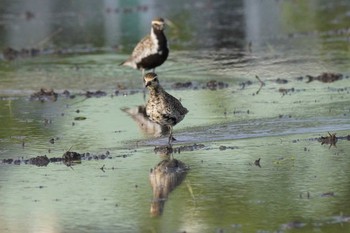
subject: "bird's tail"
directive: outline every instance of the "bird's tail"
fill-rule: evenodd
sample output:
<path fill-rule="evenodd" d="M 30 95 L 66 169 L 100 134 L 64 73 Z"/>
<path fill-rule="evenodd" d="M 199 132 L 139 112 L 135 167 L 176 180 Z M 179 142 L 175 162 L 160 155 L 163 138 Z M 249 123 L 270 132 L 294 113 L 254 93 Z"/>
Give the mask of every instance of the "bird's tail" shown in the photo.
<path fill-rule="evenodd" d="M 119 64 L 121 66 L 127 66 L 131 67 L 135 69 L 137 69 L 137 65 L 134 63 L 136 62 L 134 62 L 129 59 Z"/>

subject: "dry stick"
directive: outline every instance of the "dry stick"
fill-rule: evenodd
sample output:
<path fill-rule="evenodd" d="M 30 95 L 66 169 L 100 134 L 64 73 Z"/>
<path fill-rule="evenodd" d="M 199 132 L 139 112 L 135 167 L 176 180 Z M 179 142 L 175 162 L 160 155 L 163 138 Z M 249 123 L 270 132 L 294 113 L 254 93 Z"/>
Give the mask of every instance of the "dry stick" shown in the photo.
<path fill-rule="evenodd" d="M 257 78 L 260 83 L 260 87 L 256 93 L 256 94 L 260 94 L 259 93 L 263 86 L 265 86 L 265 84 L 256 74 L 255 78 L 256 76 L 256 80 Z"/>

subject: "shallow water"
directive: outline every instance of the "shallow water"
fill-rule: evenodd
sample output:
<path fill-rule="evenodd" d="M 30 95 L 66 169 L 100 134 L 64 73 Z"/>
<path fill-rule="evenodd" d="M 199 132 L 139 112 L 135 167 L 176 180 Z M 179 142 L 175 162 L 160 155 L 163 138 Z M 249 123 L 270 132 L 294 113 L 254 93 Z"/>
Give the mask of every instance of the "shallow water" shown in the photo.
<path fill-rule="evenodd" d="M 1 25 L 5 25 L 0 42 L 2 47 L 10 46 L 18 50 L 38 46 L 41 52 L 37 57 L 20 57 L 10 62 L 4 58 L 0 61 L 0 159 L 22 160 L 21 165 L 0 163 L 0 232 L 305 232 L 346 232 L 350 230 L 349 184 L 350 119 L 349 20 L 350 4 L 346 1 L 215 1 L 196 1 L 190 5 L 185 2 L 177 4 L 152 1 L 127 5 L 112 1 L 95 4 L 77 1 L 73 4 L 44 4 L 41 13 L 36 6 L 40 1 L 31 0 L 21 4 L 2 4 Z M 149 178 L 150 170 L 164 158 L 154 153 L 154 147 L 167 144 L 166 137 L 155 137 L 154 126 L 147 133 L 138 126 L 146 123 L 140 115 L 130 115 L 125 110 L 144 104 L 140 72 L 116 65 L 127 58 L 134 43 L 149 30 L 149 22 L 160 10 L 172 23 L 167 29 L 171 52 L 169 59 L 157 70 L 163 86 L 189 109 L 189 114 L 174 129 L 174 147 L 190 146 L 172 155 L 189 167 L 186 178 L 168 195 L 161 216 L 152 217 L 150 212 L 153 196 Z M 24 160 L 41 155 L 60 158 L 67 150 L 94 155 L 107 155 L 107 159 L 85 159 L 73 166 L 67 166 L 61 162 L 51 163 L 43 167 L 24 164 Z M 53 88 L 59 95 L 57 101 L 30 101 L 30 95 L 42 88 Z M 316 80 L 309 82 L 307 75 L 317 76 L 324 72 L 342 73 L 342 79 L 327 84 Z M 322 144 L 316 139 L 329 133 L 339 137 L 336 145 Z M 228 87 L 211 90 L 206 87 L 209 80 L 223 81 Z M 86 98 L 83 94 L 87 91 L 103 90 L 107 96 Z M 191 81 L 190 88 L 174 88 L 174 83 Z M 69 90 L 75 98 L 62 96 L 63 90 Z M 256 75 L 266 84 L 261 87 Z M 36 31 L 44 18 L 46 24 Z M 260 167 L 255 164 L 260 157 Z"/>

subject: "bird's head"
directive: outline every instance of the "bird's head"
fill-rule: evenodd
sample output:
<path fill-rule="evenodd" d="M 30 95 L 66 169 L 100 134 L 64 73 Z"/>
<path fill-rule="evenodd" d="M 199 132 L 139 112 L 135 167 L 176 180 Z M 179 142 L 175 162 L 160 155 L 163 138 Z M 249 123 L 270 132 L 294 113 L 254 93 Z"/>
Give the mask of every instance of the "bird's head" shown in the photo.
<path fill-rule="evenodd" d="M 156 18 L 152 20 L 152 28 L 156 30 L 164 30 L 165 26 L 165 22 L 163 18 Z"/>
<path fill-rule="evenodd" d="M 145 87 L 152 88 L 157 87 L 159 84 L 159 82 L 157 74 L 156 74 L 152 72 L 148 73 L 144 76 L 144 83 Z"/>

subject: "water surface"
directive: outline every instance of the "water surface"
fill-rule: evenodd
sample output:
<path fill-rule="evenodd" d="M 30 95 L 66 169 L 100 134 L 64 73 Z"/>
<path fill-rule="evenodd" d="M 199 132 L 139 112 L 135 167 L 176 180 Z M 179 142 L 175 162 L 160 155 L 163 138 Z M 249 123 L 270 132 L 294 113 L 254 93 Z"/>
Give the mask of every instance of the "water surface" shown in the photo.
<path fill-rule="evenodd" d="M 346 1 L 194 1 L 192 5 L 183 0 L 177 3 L 151 1 L 126 3 L 105 0 L 97 5 L 94 1 L 76 1 L 71 3 L 33 1 L 1 2 L 1 29 L 0 44 L 2 48 L 10 47 L 18 51 L 24 48 L 37 48 L 40 52 L 35 56 L 19 56 L 10 61 L 3 55 L 0 66 L 0 159 L 22 160 L 21 165 L 0 163 L 0 232 L 309 232 L 346 232 L 350 230 L 349 184 L 350 119 L 349 20 L 350 4 Z M 183 150 L 173 156 L 189 167 L 185 180 L 170 193 L 161 216 L 151 216 L 150 211 L 153 196 L 149 178 L 150 171 L 164 158 L 154 153 L 154 147 L 167 144 L 167 137 L 157 137 L 140 129 L 140 119 L 125 112 L 125 108 L 132 109 L 144 104 L 140 72 L 116 65 L 127 58 L 135 43 L 148 32 L 150 20 L 158 14 L 170 20 L 167 30 L 171 52 L 168 60 L 156 70 L 164 87 L 190 110 L 183 121 L 174 128 L 174 148 L 188 146 L 194 150 Z M 108 154 L 107 159 L 86 159 L 73 166 L 67 166 L 61 162 L 51 163 L 44 167 L 24 164 L 24 160 L 41 155 L 60 158 L 67 150 L 99 156 Z M 29 96 L 41 88 L 53 88 L 59 95 L 56 101 L 32 101 Z M 341 79 L 333 82 L 309 81 L 308 75 L 316 77 L 325 72 L 343 75 Z M 321 144 L 317 139 L 328 136 L 328 132 L 340 138 L 335 145 Z M 106 96 L 86 98 L 85 92 L 103 90 Z M 209 89 L 206 84 L 212 80 L 224 83 L 224 88 Z M 177 88 L 175 84 L 191 82 L 190 88 Z M 65 97 L 62 93 L 67 89 L 75 98 Z M 263 87 L 256 76 L 265 83 Z M 255 165 L 260 157 L 260 166 Z"/>

